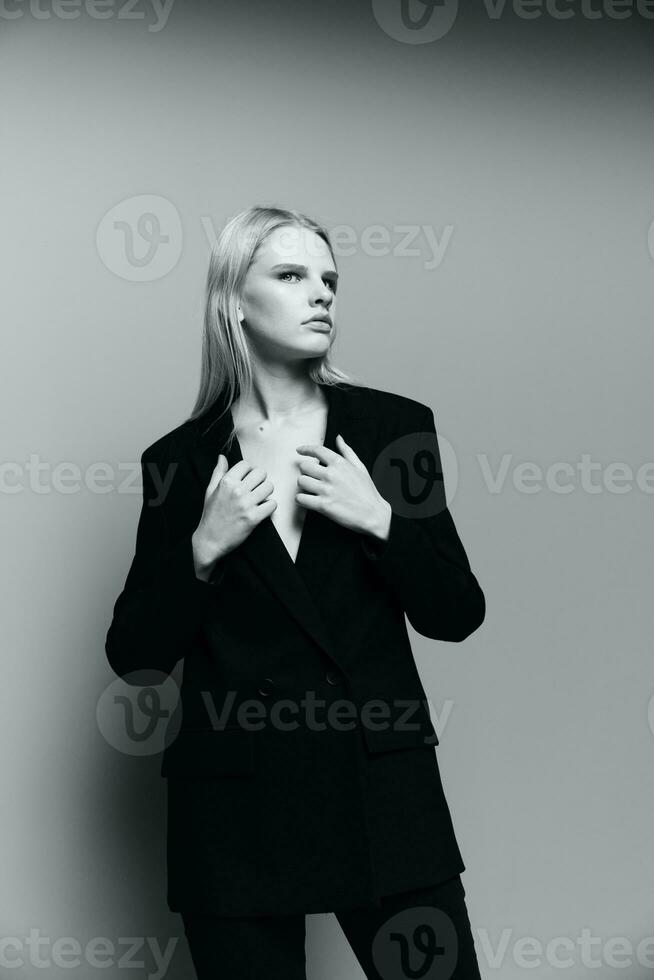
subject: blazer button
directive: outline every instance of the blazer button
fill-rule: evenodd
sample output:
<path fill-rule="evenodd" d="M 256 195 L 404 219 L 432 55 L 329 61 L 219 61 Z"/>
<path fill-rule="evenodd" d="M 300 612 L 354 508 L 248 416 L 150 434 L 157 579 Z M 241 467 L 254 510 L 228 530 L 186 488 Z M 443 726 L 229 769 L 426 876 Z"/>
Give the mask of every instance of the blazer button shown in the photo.
<path fill-rule="evenodd" d="M 258 693 L 259 693 L 263 696 L 269 696 L 273 691 L 275 686 L 274 681 L 270 678 L 265 678 L 262 684 L 258 689 Z"/>
<path fill-rule="evenodd" d="M 342 682 L 342 674 L 338 671 L 331 669 L 326 672 L 326 680 L 330 685 L 335 686 Z"/>

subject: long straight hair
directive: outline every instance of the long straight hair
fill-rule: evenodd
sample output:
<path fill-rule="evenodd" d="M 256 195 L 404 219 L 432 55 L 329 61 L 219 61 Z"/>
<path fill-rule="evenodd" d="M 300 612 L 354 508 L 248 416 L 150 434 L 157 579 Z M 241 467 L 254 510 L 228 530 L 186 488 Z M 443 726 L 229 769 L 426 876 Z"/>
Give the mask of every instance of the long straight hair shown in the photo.
<path fill-rule="evenodd" d="M 252 364 L 247 340 L 238 316 L 238 307 L 244 280 L 259 248 L 277 228 L 293 225 L 314 231 L 327 245 L 335 266 L 336 262 L 328 231 L 302 212 L 274 207 L 255 206 L 239 213 L 226 224 L 212 246 L 207 277 L 200 382 L 197 398 L 189 419 L 198 419 L 220 399 L 224 401 L 223 415 L 241 394 L 248 399 L 253 383 Z M 329 349 L 324 355 L 308 359 L 308 376 L 318 385 L 335 385 L 342 382 L 355 385 L 360 383 L 330 363 Z M 233 428 L 228 437 L 228 447 L 232 444 L 235 433 Z M 332 335 L 332 344 L 336 333 L 335 326 Z"/>

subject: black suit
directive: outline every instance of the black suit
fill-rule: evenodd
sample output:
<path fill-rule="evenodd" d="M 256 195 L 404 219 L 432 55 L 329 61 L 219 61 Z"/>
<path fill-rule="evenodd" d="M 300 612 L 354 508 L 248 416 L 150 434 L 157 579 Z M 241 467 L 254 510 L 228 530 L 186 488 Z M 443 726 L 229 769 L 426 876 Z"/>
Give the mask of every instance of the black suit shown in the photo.
<path fill-rule="evenodd" d="M 446 880 L 465 869 L 441 783 L 434 745 L 437 741 L 406 631 L 405 613 L 416 631 L 435 640 L 462 641 L 483 622 L 486 604 L 445 503 L 442 480 L 434 485 L 437 503 L 430 516 L 408 517 L 394 505 L 389 538 L 385 542 L 348 529 L 308 509 L 295 565 L 269 517 L 260 522 L 244 542 L 216 564 L 209 583 L 196 578 L 190 538 L 201 517 L 205 490 L 226 438 L 229 414 L 216 421 L 224 403 L 220 400 L 200 419 L 188 421 L 147 448 L 141 458 L 144 495 L 133 562 L 107 635 L 106 653 L 113 670 L 121 676 L 146 667 L 170 673 L 183 656 L 182 730 L 164 752 L 161 773 L 168 778 L 168 902 L 170 909 L 244 915 L 326 911 L 358 906 L 384 895 Z M 333 449 L 339 432 L 366 466 L 383 496 L 387 495 L 375 478 L 375 460 L 393 440 L 419 431 L 440 466 L 433 414 L 428 407 L 405 397 L 366 387 L 325 388 L 330 404 L 324 445 Z M 175 474 L 162 502 L 156 502 L 155 472 Z M 343 698 L 348 701 L 335 723 L 328 707 Z M 215 715 L 232 703 L 224 729 L 217 729 Z M 416 444 L 393 473 L 414 465 Z M 230 467 L 242 457 L 237 442 L 227 456 Z M 255 699 L 248 715 L 236 717 L 239 704 Z M 353 724 L 351 706 L 372 712 Z M 325 702 L 312 715 L 306 698 Z M 277 703 L 282 724 L 273 721 L 269 712 Z M 379 715 L 367 705 L 382 701 Z"/>

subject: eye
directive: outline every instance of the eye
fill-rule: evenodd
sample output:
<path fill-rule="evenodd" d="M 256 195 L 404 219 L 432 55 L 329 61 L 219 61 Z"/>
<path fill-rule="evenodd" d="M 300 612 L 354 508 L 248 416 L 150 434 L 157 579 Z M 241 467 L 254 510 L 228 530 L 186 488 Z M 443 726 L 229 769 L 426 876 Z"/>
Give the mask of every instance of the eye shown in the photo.
<path fill-rule="evenodd" d="M 281 281 L 288 281 L 284 277 L 293 276 L 300 280 L 301 276 L 300 273 L 293 271 L 286 271 L 278 274 L 277 278 Z M 323 280 L 333 293 L 336 294 L 337 281 L 330 276 L 325 276 Z"/>

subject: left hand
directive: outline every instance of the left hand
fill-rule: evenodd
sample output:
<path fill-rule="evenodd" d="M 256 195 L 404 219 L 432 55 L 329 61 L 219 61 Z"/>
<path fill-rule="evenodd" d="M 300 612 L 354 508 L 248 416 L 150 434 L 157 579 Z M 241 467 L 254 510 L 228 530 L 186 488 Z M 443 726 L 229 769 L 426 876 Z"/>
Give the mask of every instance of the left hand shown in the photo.
<path fill-rule="evenodd" d="M 298 453 L 314 458 L 301 460 L 299 464 L 301 474 L 297 479 L 298 491 L 295 498 L 298 504 L 311 510 L 315 510 L 348 529 L 386 538 L 390 524 L 391 506 L 379 493 L 363 463 L 341 436 L 337 434 L 336 442 L 339 453 L 320 445 L 303 445 L 296 447 Z"/>

